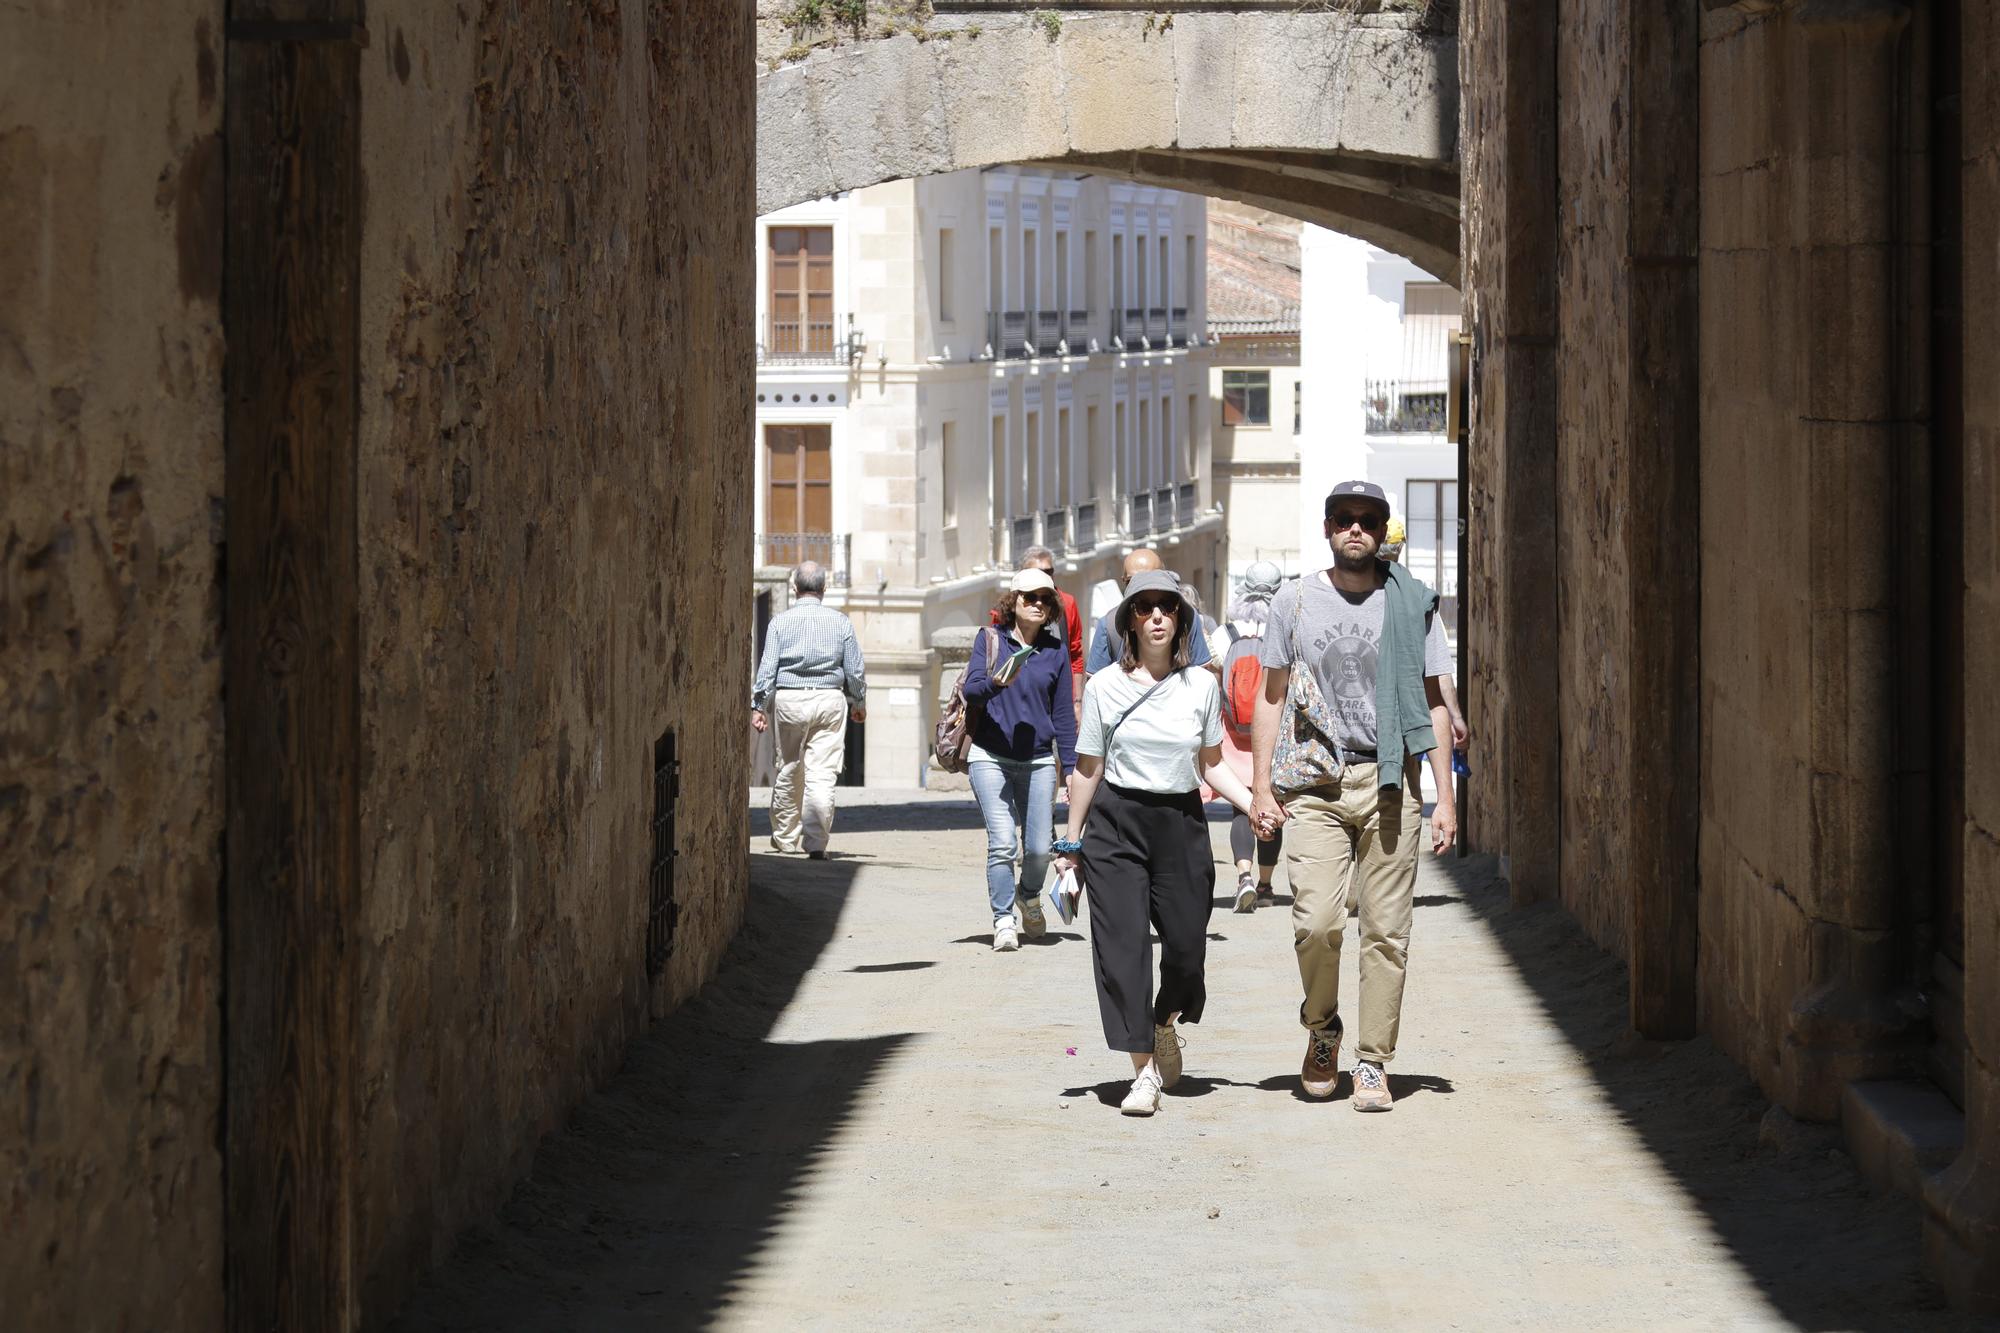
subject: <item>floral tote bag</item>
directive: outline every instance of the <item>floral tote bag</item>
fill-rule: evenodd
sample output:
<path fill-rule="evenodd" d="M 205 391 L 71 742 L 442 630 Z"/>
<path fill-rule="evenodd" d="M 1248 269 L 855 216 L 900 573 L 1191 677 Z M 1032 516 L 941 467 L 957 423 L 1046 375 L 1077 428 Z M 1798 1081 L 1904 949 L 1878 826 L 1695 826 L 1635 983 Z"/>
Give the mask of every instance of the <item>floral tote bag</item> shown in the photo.
<path fill-rule="evenodd" d="M 1294 631 L 1288 691 L 1272 761 L 1271 778 L 1274 793 L 1281 802 L 1314 788 L 1338 785 L 1341 767 L 1333 720 L 1313 674 L 1298 653 Z"/>

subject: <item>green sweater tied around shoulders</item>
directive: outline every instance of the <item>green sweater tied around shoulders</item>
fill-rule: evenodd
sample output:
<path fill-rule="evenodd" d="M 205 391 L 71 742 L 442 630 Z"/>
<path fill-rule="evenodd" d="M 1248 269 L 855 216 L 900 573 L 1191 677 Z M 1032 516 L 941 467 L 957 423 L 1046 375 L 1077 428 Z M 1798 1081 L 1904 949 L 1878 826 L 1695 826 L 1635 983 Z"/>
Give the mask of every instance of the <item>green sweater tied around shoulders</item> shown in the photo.
<path fill-rule="evenodd" d="M 1378 787 L 1401 787 L 1407 757 L 1429 753 L 1437 744 L 1426 695 L 1424 673 L 1428 617 L 1437 607 L 1438 595 L 1399 562 L 1389 562 L 1387 570 L 1383 634 L 1379 649 L 1376 696 Z"/>

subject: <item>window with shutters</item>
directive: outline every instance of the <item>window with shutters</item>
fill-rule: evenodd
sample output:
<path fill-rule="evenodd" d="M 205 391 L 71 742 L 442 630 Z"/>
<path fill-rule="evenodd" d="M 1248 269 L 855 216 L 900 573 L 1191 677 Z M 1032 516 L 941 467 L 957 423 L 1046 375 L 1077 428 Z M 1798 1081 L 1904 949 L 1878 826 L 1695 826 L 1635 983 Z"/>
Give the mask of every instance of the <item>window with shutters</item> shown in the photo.
<path fill-rule="evenodd" d="M 774 354 L 831 354 L 835 334 L 833 235 L 832 227 L 772 227 L 768 228 L 769 347 Z"/>
<path fill-rule="evenodd" d="M 821 424 L 766 424 L 765 429 L 767 480 L 766 513 L 767 561 L 776 564 L 792 564 L 804 559 L 825 559 L 831 536 L 831 425 Z"/>

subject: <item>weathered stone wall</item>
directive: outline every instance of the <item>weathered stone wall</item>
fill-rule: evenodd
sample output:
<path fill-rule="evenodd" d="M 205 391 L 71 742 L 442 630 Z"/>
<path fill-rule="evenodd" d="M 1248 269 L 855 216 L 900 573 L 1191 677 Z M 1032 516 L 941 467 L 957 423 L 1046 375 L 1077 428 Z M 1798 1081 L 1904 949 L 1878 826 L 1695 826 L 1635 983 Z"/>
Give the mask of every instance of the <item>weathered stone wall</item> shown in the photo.
<path fill-rule="evenodd" d="M 1556 895 L 1560 854 L 1556 561 L 1556 237 L 1554 56 L 1556 47 L 1555 7 L 1468 0 L 1462 14 L 1463 189 L 1466 317 L 1473 342 L 1470 391 L 1473 440 L 1466 481 L 1469 522 L 1467 714 L 1472 727 L 1466 832 L 1474 849 L 1501 853 L 1517 903 Z"/>
<path fill-rule="evenodd" d="M 1927 921 L 1930 854 L 1924 726 L 1905 717 L 1927 674 L 1928 608 L 1903 575 L 1928 566 L 1925 174 L 1925 42 L 1905 5 L 1885 3 L 1707 14 L 1702 43 L 1702 518 L 1703 744 L 1700 980 L 1704 1025 L 1793 1112 L 1832 1120 L 1846 1081 L 1908 1071 L 1917 1041 L 1913 937 Z M 1855 537 L 1871 528 L 1896 535 L 1882 546 Z"/>
<path fill-rule="evenodd" d="M 749 607 L 751 347 L 748 224 L 754 188 L 750 7 L 731 3 L 446 7 L 385 0 L 370 6 L 363 117 L 368 186 L 362 297 L 362 389 L 363 895 L 356 1249 L 366 1311 L 380 1315 L 468 1220 L 496 1206 L 526 1167 L 537 1139 L 615 1064 L 648 1015 L 686 996 L 708 975 L 740 916 L 745 882 L 741 702 L 750 636 L 717 609 Z M 681 748 L 677 932 L 668 973 L 649 989 L 644 957 L 655 738 L 672 728 Z"/>
<path fill-rule="evenodd" d="M 1789 82 L 1785 25 L 1720 13 L 1706 20 L 1702 53 L 1703 322 L 1702 527 L 1704 606 L 1701 996 L 1706 1023 L 1745 1066 L 1766 1079 L 1782 1059 L 1791 1000 L 1802 990 L 1811 923 L 1802 905 L 1813 877 L 1807 792 L 1811 781 L 1811 588 L 1796 559 L 1771 556 L 1809 550 L 1812 514 L 1799 495 L 1810 455 L 1798 423 L 1800 358 L 1781 329 L 1796 328 L 1800 303 L 1794 257 L 1785 227 L 1796 192 L 1783 97 Z"/>
<path fill-rule="evenodd" d="M 217 513 L 223 469 L 219 108 L 220 0 L 113 0 L 81 10 L 60 0 L 29 0 L 0 19 L 0 800 L 0 1250 L 0 1307 L 9 1328 L 219 1328 L 222 1299 L 218 898 L 222 743 Z"/>
<path fill-rule="evenodd" d="M 2000 1315 L 2000 763 L 2000 715 L 1980 696 L 1979 684 L 2000 677 L 2000 381 L 1976 369 L 1964 377 L 1965 605 L 1966 755 L 1964 862 L 1964 1103 L 1967 1131 L 1965 1151 L 1929 1190 L 1927 1249 L 1932 1270 L 1944 1283 L 1958 1305 Z M 1962 309 L 1969 314 L 2000 309 L 2000 16 L 1990 6 L 1969 2 L 1961 7 L 1963 26 L 1961 71 L 1962 161 L 1937 165 L 1938 169 L 1962 171 Z M 1988 341 L 1977 317 L 1966 320 L 1962 344 L 1967 367 L 1978 367 Z"/>
<path fill-rule="evenodd" d="M 1559 513 L 1553 574 L 1559 587 L 1562 834 L 1561 897 L 1601 947 L 1626 956 L 1631 886 L 1632 737 L 1629 724 L 1634 642 L 1626 536 L 1631 515 L 1632 444 L 1627 429 L 1631 408 L 1629 235 L 1628 68 L 1629 22 L 1625 5 L 1594 0 L 1562 0 L 1557 81 L 1559 187 L 1557 481 Z"/>

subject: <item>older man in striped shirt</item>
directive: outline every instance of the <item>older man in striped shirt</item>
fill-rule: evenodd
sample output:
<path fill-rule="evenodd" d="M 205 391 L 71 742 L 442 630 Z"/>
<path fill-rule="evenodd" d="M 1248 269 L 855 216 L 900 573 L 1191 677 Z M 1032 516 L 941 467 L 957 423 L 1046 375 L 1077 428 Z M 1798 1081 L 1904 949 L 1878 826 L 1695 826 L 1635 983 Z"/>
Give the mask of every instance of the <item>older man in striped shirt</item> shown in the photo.
<path fill-rule="evenodd" d="M 826 576 L 819 563 L 808 561 L 797 566 L 792 576 L 795 605 L 771 620 L 753 687 L 752 726 L 761 733 L 775 722 L 778 769 L 771 800 L 771 844 L 775 850 L 824 860 L 834 815 L 833 789 L 842 767 L 847 720 L 866 721 L 863 658 L 851 622 L 844 614 L 822 605 Z"/>

